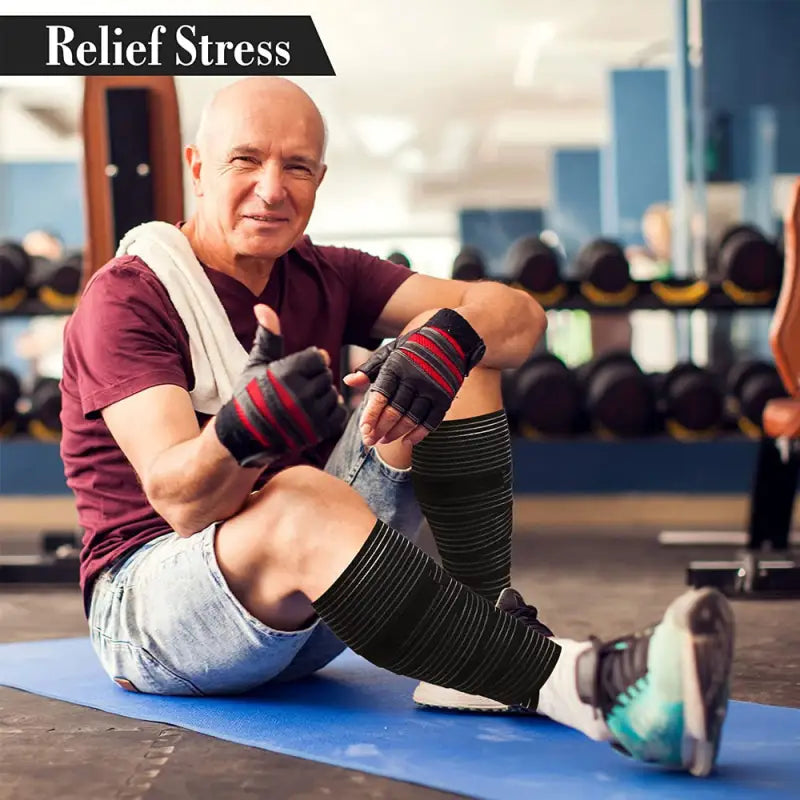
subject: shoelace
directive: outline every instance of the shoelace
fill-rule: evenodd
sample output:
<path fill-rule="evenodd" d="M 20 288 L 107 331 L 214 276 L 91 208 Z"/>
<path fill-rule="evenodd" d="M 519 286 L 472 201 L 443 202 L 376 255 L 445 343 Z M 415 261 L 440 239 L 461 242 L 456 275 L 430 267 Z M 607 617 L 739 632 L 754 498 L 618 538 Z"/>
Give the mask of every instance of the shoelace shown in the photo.
<path fill-rule="evenodd" d="M 597 655 L 599 663 L 593 704 L 608 713 L 617 702 L 620 695 L 632 697 L 631 693 L 638 680 L 647 675 L 647 662 L 651 629 L 647 629 L 636 634 L 602 643 L 592 637 L 592 641 L 598 649 Z"/>
<path fill-rule="evenodd" d="M 535 631 L 547 637 L 552 637 L 554 634 L 547 626 L 538 619 L 538 609 L 533 605 L 521 604 L 507 612 L 518 618 Z"/>

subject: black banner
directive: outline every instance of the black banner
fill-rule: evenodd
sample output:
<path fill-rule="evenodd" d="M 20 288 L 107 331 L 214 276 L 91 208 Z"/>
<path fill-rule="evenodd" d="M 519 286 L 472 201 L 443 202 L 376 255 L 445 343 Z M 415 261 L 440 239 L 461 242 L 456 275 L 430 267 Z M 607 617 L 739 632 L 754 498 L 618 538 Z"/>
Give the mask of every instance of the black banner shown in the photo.
<path fill-rule="evenodd" d="M 281 75 L 291 76 L 315 75 L 334 76 L 334 72 L 311 16 L 207 17 L 89 17 L 1 16 L 0 21 L 0 74 L 40 76 L 49 75 Z"/>

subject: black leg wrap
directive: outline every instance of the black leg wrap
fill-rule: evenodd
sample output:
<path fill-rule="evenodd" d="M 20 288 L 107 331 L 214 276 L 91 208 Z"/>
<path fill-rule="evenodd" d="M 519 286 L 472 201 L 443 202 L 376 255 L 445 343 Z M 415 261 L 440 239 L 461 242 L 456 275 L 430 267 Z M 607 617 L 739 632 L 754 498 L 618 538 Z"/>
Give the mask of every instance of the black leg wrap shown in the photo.
<path fill-rule="evenodd" d="M 416 496 L 433 534 L 445 570 L 493 603 L 510 582 L 513 515 L 513 474 L 510 433 L 505 412 L 501 410 L 472 418 L 444 422 L 413 449 L 412 480 Z"/>
<path fill-rule="evenodd" d="M 562 648 L 514 617 L 497 609 L 488 601 L 455 580 L 408 539 L 379 521 L 362 548 L 336 582 L 313 604 L 318 614 L 343 642 L 376 665 L 402 675 L 527 708 L 537 707 L 539 690 L 553 670 Z"/>

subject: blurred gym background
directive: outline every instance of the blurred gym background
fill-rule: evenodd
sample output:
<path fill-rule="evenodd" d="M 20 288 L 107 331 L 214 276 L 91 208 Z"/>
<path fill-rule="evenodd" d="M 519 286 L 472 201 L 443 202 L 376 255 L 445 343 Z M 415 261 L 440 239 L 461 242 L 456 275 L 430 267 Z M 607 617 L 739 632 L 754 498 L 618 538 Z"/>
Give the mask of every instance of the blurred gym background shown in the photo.
<path fill-rule="evenodd" d="M 328 167 L 308 232 L 315 241 L 364 249 L 431 275 L 503 281 L 533 293 L 548 311 L 548 336 L 527 364 L 504 375 L 504 393 L 514 433 L 515 519 L 512 582 L 559 636 L 609 638 L 654 622 L 685 584 L 716 585 L 739 598 L 732 698 L 800 709 L 798 601 L 800 568 L 790 537 L 800 456 L 763 432 L 763 408 L 784 395 L 769 340 L 783 277 L 797 261 L 784 257 L 782 218 L 800 172 L 800 4 L 797 0 L 467 0 L 228 0 L 223 11 L 232 15 L 311 14 L 337 77 L 296 79 L 315 98 L 329 125 Z M 80 78 L 0 78 L 0 643 L 87 635 L 77 584 L 80 529 L 59 456 L 61 333 L 78 296 L 86 249 Z M 452 795 L 227 742 L 166 725 L 122 718 L 0 686 L 0 732 L 4 732 L 0 798 L 86 797 L 229 797 L 234 792 L 275 797 L 438 798 Z M 797 744 L 778 723 L 771 741 L 733 737 L 719 793 L 753 797 L 789 789 Z M 67 11 L 48 0 L 32 0 L 19 13 L 200 16 L 222 13 L 217 0 L 70 1 Z M 182 141 L 191 141 L 205 100 L 229 78 L 177 77 Z M 593 768 L 590 796 L 624 793 L 625 776 Z M 55 647 L 47 652 L 55 684 L 64 679 Z M 629 770 L 638 796 L 647 791 L 646 777 Z M 566 769 L 573 795 L 579 785 L 573 757 Z M 491 726 L 478 739 L 505 740 Z M 186 180 L 184 194 L 188 215 L 193 197 Z M 653 792 L 672 790 L 658 777 Z M 435 556 L 431 536 L 421 544 Z"/>
<path fill-rule="evenodd" d="M 290 12 L 311 14 L 337 77 L 296 79 L 319 104 L 329 126 L 328 170 L 308 232 L 316 242 L 361 248 L 381 257 L 405 258 L 412 269 L 432 275 L 501 280 L 532 291 L 548 310 L 549 330 L 540 352 L 523 368 L 505 376 L 505 393 L 514 430 L 519 511 L 546 525 L 637 524 L 745 529 L 765 402 L 785 393 L 773 365 L 767 336 L 783 270 L 781 217 L 791 183 L 800 171 L 799 4 L 786 0 L 466 0 L 459 5 L 418 0 L 397 4 L 344 1 L 298 3 Z M 84 238 L 80 78 L 0 78 L 0 521 L 11 528 L 67 528 L 74 517 L 58 459 L 60 334 L 79 289 Z M 191 141 L 205 99 L 230 78 L 177 77 L 182 138 Z M 286 3 L 235 0 L 231 14 L 286 14 Z M 217 3 L 198 0 L 172 13 L 214 14 Z M 75 1 L 69 13 L 93 13 L 97 3 Z M 143 0 L 137 13 L 160 13 L 160 5 Z M 186 183 L 187 214 L 193 201 Z"/>

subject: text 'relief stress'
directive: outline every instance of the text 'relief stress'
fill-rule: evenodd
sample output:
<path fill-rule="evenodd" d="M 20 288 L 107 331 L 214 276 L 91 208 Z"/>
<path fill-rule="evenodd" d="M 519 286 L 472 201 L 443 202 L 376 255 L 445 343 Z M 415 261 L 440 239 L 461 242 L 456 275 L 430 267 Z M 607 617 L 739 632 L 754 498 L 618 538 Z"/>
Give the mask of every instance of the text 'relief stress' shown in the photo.
<path fill-rule="evenodd" d="M 307 16 L 285 17 L 201 17 L 193 19 L 165 17 L 90 18 L 0 17 L 0 73 L 14 75 L 115 74 L 234 74 L 238 75 L 257 74 L 330 75 L 334 73 L 312 20 Z"/>

